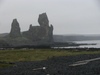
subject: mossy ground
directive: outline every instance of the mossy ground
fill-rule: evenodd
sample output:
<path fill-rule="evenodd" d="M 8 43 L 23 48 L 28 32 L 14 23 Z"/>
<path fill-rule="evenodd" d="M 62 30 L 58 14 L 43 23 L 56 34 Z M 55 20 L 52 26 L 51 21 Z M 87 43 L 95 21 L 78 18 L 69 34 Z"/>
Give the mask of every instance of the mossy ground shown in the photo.
<path fill-rule="evenodd" d="M 27 61 L 38 61 L 45 60 L 52 57 L 62 56 L 75 55 L 90 54 L 96 54 L 100 53 L 100 51 L 81 51 L 75 50 L 71 51 L 63 50 L 49 49 L 20 49 L 16 50 L 0 50 L 0 62 L 3 62 L 1 61 L 6 62 L 12 62 Z M 11 66 L 11 64 L 6 64 L 0 63 L 0 68 L 7 67 L 7 66 Z"/>

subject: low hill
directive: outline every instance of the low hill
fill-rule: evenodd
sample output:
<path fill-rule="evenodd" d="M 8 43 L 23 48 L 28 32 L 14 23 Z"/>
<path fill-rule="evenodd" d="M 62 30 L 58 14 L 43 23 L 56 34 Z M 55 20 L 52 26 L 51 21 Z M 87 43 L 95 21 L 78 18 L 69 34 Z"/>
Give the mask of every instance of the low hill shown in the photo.
<path fill-rule="evenodd" d="M 73 41 L 80 41 L 93 40 L 100 40 L 100 35 L 99 34 L 97 35 L 55 35 L 53 36 L 54 40 L 54 41 L 58 42 L 62 42 Z"/>
<path fill-rule="evenodd" d="M 0 37 L 4 37 L 8 35 L 10 33 L 2 33 L 1 32 Z"/>

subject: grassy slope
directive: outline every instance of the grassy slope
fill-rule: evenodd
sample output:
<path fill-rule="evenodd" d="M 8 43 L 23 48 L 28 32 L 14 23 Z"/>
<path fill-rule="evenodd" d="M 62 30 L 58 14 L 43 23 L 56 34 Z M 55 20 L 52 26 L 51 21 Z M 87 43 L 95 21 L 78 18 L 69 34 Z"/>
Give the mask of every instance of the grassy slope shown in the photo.
<path fill-rule="evenodd" d="M 55 56 L 62 56 L 73 55 L 88 54 L 100 53 L 100 51 L 87 51 L 89 52 L 85 51 L 80 52 L 72 51 L 71 52 L 64 50 L 55 50 L 47 49 L 49 50 L 43 49 L 45 50 L 41 49 L 34 49 L 36 50 L 32 49 L 34 50 L 0 50 L 0 61 L 12 62 L 21 61 L 35 61 L 44 60 L 48 58 L 49 56 L 49 58 Z"/>
<path fill-rule="evenodd" d="M 0 61 L 4 62 L 8 62 L 6 63 L 11 62 L 26 61 L 35 61 L 46 60 L 48 58 L 55 56 L 62 56 L 73 55 L 88 54 L 93 54 L 100 53 L 100 51 L 84 51 L 78 52 L 74 50 L 74 51 L 59 50 L 55 50 L 49 49 L 45 50 L 47 49 L 34 49 L 32 50 L 0 50 Z M 11 65 L 4 64 L 0 64 L 0 67 L 4 66 L 5 68 L 5 65 L 9 66 Z"/>

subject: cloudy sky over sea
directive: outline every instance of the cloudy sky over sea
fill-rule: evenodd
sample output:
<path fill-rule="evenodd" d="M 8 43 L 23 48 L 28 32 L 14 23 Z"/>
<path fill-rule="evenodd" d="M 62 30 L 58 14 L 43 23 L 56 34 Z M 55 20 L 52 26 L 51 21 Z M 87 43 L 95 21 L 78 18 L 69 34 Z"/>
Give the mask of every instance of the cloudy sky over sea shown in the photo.
<path fill-rule="evenodd" d="M 0 0 L 0 33 L 4 33 L 8 32 L 9 33 L 11 28 L 11 24 L 13 19 L 17 18 L 18 21 L 20 25 L 21 29 L 21 31 L 25 31 L 29 29 L 29 25 L 32 24 L 34 26 L 39 25 L 37 21 L 38 19 L 38 15 L 42 13 L 46 12 L 48 16 L 49 22 L 51 24 L 54 26 L 54 34 L 100 34 L 100 9 L 99 0 Z"/>

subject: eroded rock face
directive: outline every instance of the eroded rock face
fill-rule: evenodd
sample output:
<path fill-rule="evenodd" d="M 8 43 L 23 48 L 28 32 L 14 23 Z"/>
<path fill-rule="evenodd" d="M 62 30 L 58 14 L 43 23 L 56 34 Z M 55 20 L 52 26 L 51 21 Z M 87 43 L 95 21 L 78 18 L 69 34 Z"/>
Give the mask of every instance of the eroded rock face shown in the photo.
<path fill-rule="evenodd" d="M 29 27 L 29 30 L 28 31 L 20 32 L 20 27 L 18 22 L 17 19 L 14 19 L 11 26 L 11 30 L 9 34 L 10 37 L 8 42 L 12 44 L 10 45 L 30 45 L 28 44 L 37 45 L 42 45 L 46 44 L 44 45 L 51 44 L 53 41 L 53 25 L 50 25 L 49 27 L 49 21 L 47 16 L 46 13 L 42 13 L 44 14 L 40 14 L 38 20 L 40 26 L 32 26 L 32 23 Z"/>
<path fill-rule="evenodd" d="M 21 37 L 21 34 L 19 24 L 17 20 L 18 19 L 14 19 L 11 26 L 11 30 L 9 36 L 10 34 L 10 37 L 14 38 Z"/>
<path fill-rule="evenodd" d="M 49 43 L 53 41 L 53 25 L 50 25 L 49 27 L 49 21 L 47 16 L 46 13 L 42 13 L 44 14 L 40 14 L 38 20 L 38 22 L 40 26 L 34 26 L 30 25 L 29 30 L 23 33 L 24 36 L 30 39 L 32 39 L 32 41 L 44 43 L 42 42 L 48 42 Z"/>
<path fill-rule="evenodd" d="M 53 25 L 49 26 L 49 21 L 46 13 L 43 13 L 39 15 L 38 22 L 40 24 L 41 30 L 40 28 L 41 31 L 39 33 L 44 36 L 41 37 L 46 40 L 48 42 L 52 42 L 53 40 Z"/>
<path fill-rule="evenodd" d="M 39 15 L 38 22 L 40 25 L 41 26 L 49 26 L 49 21 L 46 13 L 43 13 Z"/>

